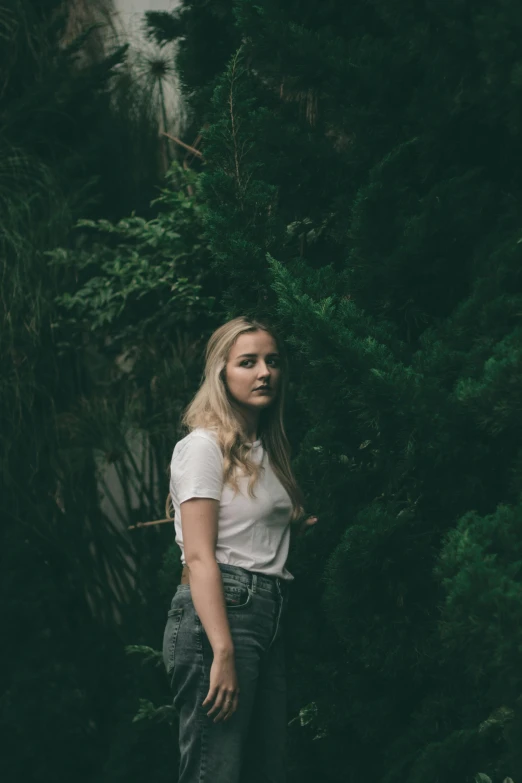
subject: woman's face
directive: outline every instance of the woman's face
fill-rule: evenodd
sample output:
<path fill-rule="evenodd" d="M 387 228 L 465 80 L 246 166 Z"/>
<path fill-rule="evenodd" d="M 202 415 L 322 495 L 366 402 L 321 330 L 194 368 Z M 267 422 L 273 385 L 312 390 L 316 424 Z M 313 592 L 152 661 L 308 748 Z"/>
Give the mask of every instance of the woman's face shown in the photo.
<path fill-rule="evenodd" d="M 225 369 L 228 390 L 237 402 L 251 410 L 256 409 L 260 410 L 268 407 L 277 394 L 280 380 L 280 359 L 274 338 L 264 330 L 249 332 L 240 335 L 231 349 Z M 255 391 L 259 386 L 267 386 L 269 391 Z"/>

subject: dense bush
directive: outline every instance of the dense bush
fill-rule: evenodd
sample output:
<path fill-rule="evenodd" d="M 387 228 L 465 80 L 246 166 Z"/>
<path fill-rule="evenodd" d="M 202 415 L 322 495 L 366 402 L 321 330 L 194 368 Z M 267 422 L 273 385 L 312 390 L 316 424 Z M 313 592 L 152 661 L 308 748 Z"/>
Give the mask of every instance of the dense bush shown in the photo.
<path fill-rule="evenodd" d="M 296 467 L 319 523 L 292 563 L 297 579 L 293 621 L 294 705 L 314 702 L 314 735 L 293 736 L 292 779 L 427 783 L 469 781 L 480 771 L 499 778 L 522 775 L 516 629 L 522 563 L 516 542 L 521 522 L 520 437 L 522 392 L 520 222 L 521 181 L 518 170 L 520 124 L 518 62 L 514 37 L 522 22 L 519 6 L 507 1 L 499 12 L 486 4 L 421 4 L 414 8 L 403 3 L 288 4 L 237 2 L 235 7 L 243 47 L 233 55 L 214 93 L 214 115 L 202 141 L 207 163 L 203 179 L 207 229 L 215 262 L 229 282 L 225 297 L 230 317 L 244 311 L 270 312 L 292 347 L 294 395 L 290 416 L 297 452 Z"/>

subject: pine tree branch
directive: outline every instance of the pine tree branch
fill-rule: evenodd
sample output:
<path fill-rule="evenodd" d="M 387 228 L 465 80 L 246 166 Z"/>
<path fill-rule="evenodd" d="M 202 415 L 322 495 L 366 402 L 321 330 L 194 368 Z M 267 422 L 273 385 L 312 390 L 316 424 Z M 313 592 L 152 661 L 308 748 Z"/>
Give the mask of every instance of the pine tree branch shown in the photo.
<path fill-rule="evenodd" d="M 237 138 L 237 132 L 234 111 L 234 99 L 233 101 L 234 84 L 236 76 L 236 69 L 239 56 L 239 50 L 235 55 L 233 61 L 232 72 L 229 95 L 229 106 L 231 122 L 233 146 L 234 146 L 234 157 L 236 173 L 236 178 L 238 185 L 240 192 L 242 187 L 241 182 L 238 151 Z"/>

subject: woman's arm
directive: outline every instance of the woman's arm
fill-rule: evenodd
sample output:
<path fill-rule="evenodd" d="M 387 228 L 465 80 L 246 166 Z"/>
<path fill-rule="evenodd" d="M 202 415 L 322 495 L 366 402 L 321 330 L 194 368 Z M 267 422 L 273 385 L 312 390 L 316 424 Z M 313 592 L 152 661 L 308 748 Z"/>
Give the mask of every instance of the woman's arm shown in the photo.
<path fill-rule="evenodd" d="M 185 559 L 189 572 L 191 595 L 196 612 L 201 621 L 215 655 L 224 656 L 231 655 L 234 650 L 225 604 L 221 572 L 216 561 L 215 555 L 218 525 L 219 500 L 207 498 L 192 498 L 180 504 L 181 522 Z"/>

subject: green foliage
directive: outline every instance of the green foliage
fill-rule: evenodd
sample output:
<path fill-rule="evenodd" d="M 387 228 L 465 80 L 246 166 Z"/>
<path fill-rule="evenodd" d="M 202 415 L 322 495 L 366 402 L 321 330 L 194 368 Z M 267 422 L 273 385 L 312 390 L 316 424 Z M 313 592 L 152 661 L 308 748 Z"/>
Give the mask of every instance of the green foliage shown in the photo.
<path fill-rule="evenodd" d="M 143 664 L 152 662 L 157 666 L 163 665 L 162 656 L 162 652 L 154 649 L 146 645 L 126 645 L 125 650 L 126 654 L 138 654 L 143 656 Z"/>
<path fill-rule="evenodd" d="M 483 516 L 471 511 L 463 515 L 447 534 L 439 556 L 439 562 L 434 572 L 445 588 L 445 599 L 440 621 L 440 631 L 446 655 L 464 660 L 468 677 L 480 687 L 485 677 L 489 682 L 489 687 L 496 697 L 511 702 L 519 684 L 519 656 L 522 643 L 518 621 L 522 597 L 522 548 L 521 541 L 522 509 L 520 505 L 510 506 L 500 503 L 494 513 Z M 505 633 L 506 628 L 510 628 L 510 634 Z"/>
<path fill-rule="evenodd" d="M 174 723 L 177 714 L 174 707 L 165 705 L 158 707 L 148 700 L 144 699 L 140 699 L 140 706 L 138 711 L 133 719 L 133 723 L 144 720 L 156 722 L 168 722 L 169 724 Z"/>
<path fill-rule="evenodd" d="M 296 450 L 295 467 L 318 523 L 313 542 L 302 541 L 288 563 L 299 584 L 291 620 L 293 710 L 315 703 L 314 742 L 292 722 L 292 774 L 297 779 L 431 783 L 460 783 L 482 770 L 496 780 L 522 770 L 516 618 L 521 578 L 517 540 L 522 484 L 520 479 L 521 341 L 520 215 L 518 64 L 513 38 L 522 21 L 519 6 L 508 1 L 498 13 L 484 3 L 416 6 L 375 2 L 344 5 L 245 1 L 234 4 L 242 48 L 232 57 L 215 90 L 210 126 L 205 131 L 205 227 L 227 286 L 223 300 L 229 318 L 246 311 L 272 318 L 290 346 L 293 373 L 287 419 Z M 498 709 L 510 718 L 490 722 Z"/>
<path fill-rule="evenodd" d="M 202 271 L 208 262 L 208 248 L 202 235 L 200 209 L 193 196 L 187 195 L 184 188 L 192 189 L 195 185 L 195 175 L 184 172 L 178 164 L 173 164 L 167 176 L 167 185 L 153 202 L 159 214 L 149 220 L 133 215 L 114 224 L 104 218 L 97 221 L 80 220 L 76 226 L 93 231 L 82 233 L 76 247 L 56 249 L 49 253 L 53 264 L 73 281 L 72 290 L 57 297 L 57 302 L 70 316 L 61 319 L 63 349 L 77 345 L 79 331 L 89 330 L 91 337 L 102 341 L 110 329 L 112 351 L 137 349 L 141 342 L 152 339 L 162 343 L 162 334 L 169 340 L 174 329 L 196 319 L 213 308 L 214 297 L 200 295 Z"/>
<path fill-rule="evenodd" d="M 78 400 L 62 419 L 64 435 L 69 449 L 95 448 L 100 455 L 101 465 L 110 463 L 117 470 L 121 484 L 138 489 L 139 508 L 126 501 L 125 519 L 141 520 L 162 515 L 167 490 L 158 487 L 154 474 L 168 465 L 174 434 L 178 428 L 179 413 L 200 371 L 198 364 L 206 335 L 218 317 L 213 311 L 219 283 L 208 273 L 209 255 L 207 244 L 202 235 L 201 209 L 194 194 L 198 178 L 174 162 L 159 197 L 154 202 L 158 215 L 147 221 L 134 215 L 117 223 L 80 221 L 81 232 L 76 247 L 54 249 L 51 254 L 53 265 L 63 272 L 64 291 L 57 299 L 59 314 L 55 324 L 55 339 L 63 356 L 71 356 L 81 344 L 86 358 L 85 368 L 89 389 L 88 396 Z M 149 470 L 133 456 L 134 447 L 128 439 L 135 436 L 143 439 L 142 457 L 149 463 Z"/>
<path fill-rule="evenodd" d="M 277 212 L 277 190 L 266 182 L 262 140 L 275 131 L 270 111 L 261 105 L 256 93 L 252 93 L 248 70 L 245 66 L 241 48 L 233 55 L 224 73 L 218 81 L 213 97 L 214 121 L 203 134 L 206 156 L 215 163 L 202 176 L 201 188 L 202 198 L 210 207 L 205 213 L 205 230 L 210 239 L 214 267 L 227 268 L 228 283 L 223 302 L 227 308 L 238 307 L 246 314 L 255 307 L 261 308 L 269 296 L 267 268 L 265 254 L 284 230 Z"/>

